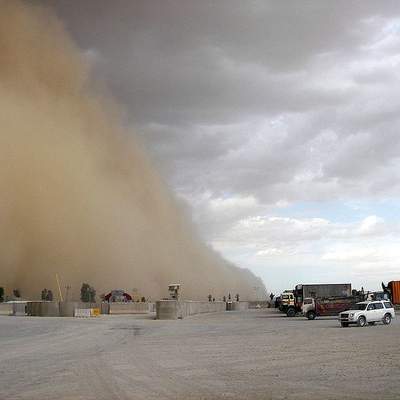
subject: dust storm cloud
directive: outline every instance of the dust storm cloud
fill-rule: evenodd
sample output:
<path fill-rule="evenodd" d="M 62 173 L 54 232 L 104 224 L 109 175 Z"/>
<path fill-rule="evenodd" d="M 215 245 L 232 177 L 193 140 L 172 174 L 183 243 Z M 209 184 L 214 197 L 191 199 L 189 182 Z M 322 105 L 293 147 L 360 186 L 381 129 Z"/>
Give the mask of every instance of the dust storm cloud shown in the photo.
<path fill-rule="evenodd" d="M 1 158 L 0 181 L 0 286 L 5 286 L 8 295 L 13 288 L 20 289 L 23 297 L 37 298 L 44 287 L 56 289 L 55 273 L 59 274 L 62 286 L 70 285 L 76 299 L 81 283 L 87 281 L 96 288 L 98 294 L 120 287 L 130 291 L 136 287 L 141 294 L 155 299 L 166 294 L 166 284 L 176 281 L 182 283 L 186 298 L 205 299 L 209 292 L 220 298 L 223 294 L 239 292 L 243 298 L 252 297 L 255 286 L 262 287 L 262 282 L 248 271 L 231 265 L 199 241 L 174 199 L 151 166 L 136 139 L 121 127 L 118 111 L 112 100 L 97 94 L 90 79 L 90 71 L 80 53 L 64 31 L 62 25 L 49 11 L 20 2 L 2 0 L 0 4 L 0 154 Z"/>

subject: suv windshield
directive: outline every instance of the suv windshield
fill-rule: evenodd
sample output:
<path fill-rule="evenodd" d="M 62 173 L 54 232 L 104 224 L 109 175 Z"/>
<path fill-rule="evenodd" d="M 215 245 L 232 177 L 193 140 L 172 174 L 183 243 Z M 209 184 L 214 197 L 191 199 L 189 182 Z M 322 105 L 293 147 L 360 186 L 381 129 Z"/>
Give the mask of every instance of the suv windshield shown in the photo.
<path fill-rule="evenodd" d="M 365 309 L 367 305 L 368 304 L 362 303 L 360 304 L 356 304 L 354 308 L 356 310 L 365 310 Z"/>

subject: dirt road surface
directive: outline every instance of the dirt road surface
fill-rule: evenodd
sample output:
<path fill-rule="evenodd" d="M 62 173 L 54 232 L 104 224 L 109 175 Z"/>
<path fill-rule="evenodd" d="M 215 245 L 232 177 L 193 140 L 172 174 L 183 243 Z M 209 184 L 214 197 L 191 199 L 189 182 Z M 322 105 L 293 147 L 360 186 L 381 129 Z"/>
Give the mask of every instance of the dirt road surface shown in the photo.
<path fill-rule="evenodd" d="M 335 319 L 306 320 L 300 317 L 288 318 L 273 310 L 251 311 L 200 315 L 177 321 L 159 321 L 140 316 L 103 316 L 91 319 L 20 317 L 0 316 L 0 400 L 109 400 L 222 399 L 400 399 L 400 321 L 395 321 L 389 326 L 378 325 L 361 328 L 341 328 Z"/>

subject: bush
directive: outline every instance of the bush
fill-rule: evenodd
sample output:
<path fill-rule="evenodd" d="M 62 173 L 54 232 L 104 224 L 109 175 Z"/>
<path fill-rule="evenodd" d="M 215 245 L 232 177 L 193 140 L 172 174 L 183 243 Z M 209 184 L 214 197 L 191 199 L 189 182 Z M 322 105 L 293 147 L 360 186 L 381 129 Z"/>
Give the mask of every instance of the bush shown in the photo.
<path fill-rule="evenodd" d="M 81 295 L 80 297 L 82 302 L 86 302 L 94 303 L 95 301 L 96 294 L 96 290 L 87 283 L 83 283 L 81 289 Z"/>

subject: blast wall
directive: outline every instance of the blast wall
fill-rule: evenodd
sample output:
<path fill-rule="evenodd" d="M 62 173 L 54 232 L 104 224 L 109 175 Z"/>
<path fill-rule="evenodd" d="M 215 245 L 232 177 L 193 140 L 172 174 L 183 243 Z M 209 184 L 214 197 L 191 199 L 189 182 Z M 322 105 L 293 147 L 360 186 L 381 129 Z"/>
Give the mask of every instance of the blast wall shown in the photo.
<path fill-rule="evenodd" d="M 55 301 L 32 301 L 27 303 L 26 309 L 28 316 L 34 316 L 55 317 L 60 317 L 60 312 L 59 303 Z"/>
<path fill-rule="evenodd" d="M 97 308 L 101 309 L 101 304 L 99 303 L 94 303 L 74 302 L 59 302 L 59 310 L 60 316 L 65 317 L 73 317 L 76 309 L 82 309 Z"/>
<path fill-rule="evenodd" d="M 6 303 L 1 303 L 0 306 L 0 315 L 11 315 L 12 311 L 12 304 Z"/>
<path fill-rule="evenodd" d="M 147 302 L 139 303 L 131 302 L 133 303 L 110 303 L 109 306 L 109 314 L 145 314 L 149 313 L 152 308 L 152 304 Z"/>
<path fill-rule="evenodd" d="M 238 302 L 232 302 L 231 309 L 233 311 L 241 311 L 248 310 L 249 306 L 249 303 L 246 301 L 240 301 Z"/>
<path fill-rule="evenodd" d="M 207 313 L 222 312 L 226 310 L 226 303 L 221 301 L 212 302 L 192 301 L 161 300 L 156 302 L 156 319 L 182 319 L 188 316 L 194 315 L 202 313 Z"/>

